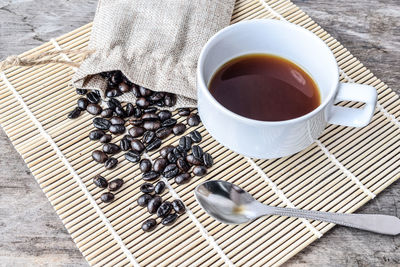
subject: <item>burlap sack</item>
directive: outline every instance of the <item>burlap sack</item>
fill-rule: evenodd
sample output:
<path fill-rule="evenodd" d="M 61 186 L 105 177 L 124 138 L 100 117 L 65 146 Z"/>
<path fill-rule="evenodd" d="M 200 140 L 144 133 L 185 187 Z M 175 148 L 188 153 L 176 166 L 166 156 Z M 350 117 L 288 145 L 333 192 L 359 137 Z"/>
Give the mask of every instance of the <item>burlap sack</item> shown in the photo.
<path fill-rule="evenodd" d="M 100 0 L 97 8 L 88 49 L 92 49 L 96 52 L 85 59 L 74 76 L 72 81 L 77 88 L 100 89 L 103 93 L 106 88 L 106 83 L 98 74 L 105 71 L 120 70 L 132 82 L 155 91 L 167 91 L 178 95 L 177 107 L 192 107 L 196 105 L 196 77 L 195 73 L 198 56 L 202 47 L 212 35 L 225 26 L 229 25 L 235 0 L 133 0 Z M 122 95 L 120 99 L 133 103 L 135 99 L 132 93 Z"/>

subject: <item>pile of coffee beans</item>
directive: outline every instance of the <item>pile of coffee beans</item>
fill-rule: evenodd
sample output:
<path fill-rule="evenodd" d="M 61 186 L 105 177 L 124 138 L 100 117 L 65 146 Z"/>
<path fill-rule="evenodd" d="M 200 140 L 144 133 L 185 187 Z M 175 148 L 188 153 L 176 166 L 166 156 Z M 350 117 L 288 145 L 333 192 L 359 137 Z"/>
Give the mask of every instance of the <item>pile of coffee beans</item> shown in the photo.
<path fill-rule="evenodd" d="M 166 225 L 170 225 L 174 223 L 180 214 L 184 213 L 185 207 L 181 200 L 175 200 L 171 203 L 167 201 L 163 202 L 159 194 L 163 193 L 165 188 L 165 183 L 158 179 L 162 176 L 167 179 L 173 179 L 179 185 L 189 183 L 192 178 L 192 173 L 195 176 L 202 176 L 206 174 L 208 169 L 213 165 L 213 160 L 210 154 L 203 151 L 201 147 L 194 143 L 199 143 L 202 139 L 201 135 L 198 131 L 194 130 L 187 135 L 180 138 L 178 146 L 167 145 L 160 150 L 160 155 L 153 163 L 148 159 L 142 159 L 139 166 L 142 173 L 142 178 L 145 182 L 140 189 L 143 194 L 137 200 L 139 206 L 147 207 L 148 212 L 152 214 L 156 213 L 161 220 L 161 224 Z M 142 231 L 151 231 L 155 229 L 158 222 L 154 219 L 148 219 L 142 225 Z M 149 182 L 157 182 L 155 185 Z M 171 213 L 174 209 L 175 213 Z"/>
<path fill-rule="evenodd" d="M 160 150 L 160 156 L 152 164 L 150 160 L 144 159 L 140 161 L 140 168 L 143 174 L 142 179 L 147 182 L 159 180 L 160 175 L 168 179 L 174 179 L 175 183 L 180 184 L 189 183 L 192 177 L 191 173 L 196 176 L 202 176 L 206 174 L 208 169 L 213 165 L 213 160 L 210 154 L 203 152 L 202 148 L 195 143 L 199 143 L 202 139 L 201 135 L 198 131 L 194 130 L 187 135 L 180 138 L 178 146 L 167 145 Z"/>
<path fill-rule="evenodd" d="M 151 183 L 146 182 L 139 188 L 143 194 L 138 198 L 137 202 L 139 206 L 146 207 L 150 214 L 156 214 L 161 220 L 161 224 L 166 226 L 171 225 L 176 221 L 179 215 L 184 213 L 186 209 L 182 201 L 177 199 L 171 202 L 167 201 L 162 201 L 161 195 L 164 191 L 166 186 L 163 181 L 158 181 L 155 186 Z M 155 229 L 157 225 L 157 221 L 154 219 L 149 219 L 142 223 L 142 230 L 147 232 L 151 231 Z"/>
<path fill-rule="evenodd" d="M 165 189 L 165 183 L 157 180 L 162 176 L 168 179 L 173 179 L 178 184 L 189 183 L 193 176 L 203 176 L 212 165 L 213 160 L 210 154 L 204 152 L 198 144 L 202 139 L 201 135 L 198 131 L 193 131 L 179 139 L 179 145 L 175 147 L 170 145 L 160 149 L 160 157 L 153 162 L 146 158 L 142 159 L 143 153 L 158 150 L 162 144 L 162 140 L 171 135 L 182 135 L 186 130 L 186 125 L 173 118 L 171 111 L 162 108 L 173 107 L 176 103 L 176 95 L 164 92 L 156 92 L 132 83 L 119 71 L 101 73 L 101 76 L 107 81 L 107 88 L 105 92 L 106 100 L 102 100 L 100 92 L 96 90 L 90 91 L 83 89 L 76 89 L 76 93 L 82 96 L 77 102 L 77 106 L 68 114 L 68 118 L 73 119 L 78 117 L 85 110 L 90 114 L 96 116 L 93 120 L 94 129 L 89 133 L 89 139 L 103 144 L 101 150 L 92 151 L 92 159 L 100 164 L 104 164 L 105 169 L 111 170 L 117 167 L 118 161 L 116 154 L 123 152 L 126 160 L 139 165 L 143 174 L 142 178 L 145 183 L 141 186 L 141 190 L 144 194 L 137 199 L 140 206 L 146 206 L 151 215 L 155 213 L 161 218 L 161 225 L 171 225 L 186 208 L 180 200 L 175 200 L 171 203 L 167 201 L 163 202 L 160 195 Z M 103 193 L 100 198 L 102 202 L 107 203 L 115 199 L 114 193 L 123 186 L 123 180 L 118 178 L 109 182 L 100 175 L 96 175 L 93 180 L 95 185 L 104 189 L 108 188 L 108 192 Z M 188 108 L 178 109 L 178 115 L 186 117 L 187 126 L 193 127 L 199 125 L 200 117 Z M 136 103 L 122 103 L 115 98 L 131 91 L 136 97 Z M 143 223 L 142 230 L 147 231 L 154 230 L 157 224 L 156 219 L 149 219 Z M 118 143 L 112 141 L 114 137 L 124 135 Z M 151 182 L 157 182 L 154 186 Z"/>

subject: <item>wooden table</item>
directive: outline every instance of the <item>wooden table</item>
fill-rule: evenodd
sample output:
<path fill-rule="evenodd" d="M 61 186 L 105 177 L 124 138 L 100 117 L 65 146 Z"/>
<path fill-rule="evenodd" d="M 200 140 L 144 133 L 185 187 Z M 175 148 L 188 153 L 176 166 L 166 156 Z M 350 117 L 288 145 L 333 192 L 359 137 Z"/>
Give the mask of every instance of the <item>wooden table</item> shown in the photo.
<path fill-rule="evenodd" d="M 69 235 L 22 160 L 11 144 L 4 132 L 0 128 L 0 266 L 29 266 L 33 265 L 68 266 L 87 266 L 86 262 L 72 241 Z M 400 2 L 396 0 L 338 0 L 334 1 L 318 0 L 292 0 L 305 11 L 318 23 L 336 38 L 367 66 L 375 74 L 398 93 L 400 80 Z M 37 46 L 53 37 L 59 36 L 91 21 L 93 17 L 97 1 L 92 0 L 88 1 L 73 0 L 69 1 L 57 0 L 48 1 L 42 0 L 31 1 L 25 0 L 16 2 L 0 0 L 0 59 L 4 59 L 7 55 L 19 53 Z M 289 261 L 286 265 L 341 266 L 347 265 L 356 266 L 391 266 L 400 264 L 400 236 L 392 237 L 378 235 L 341 227 L 335 228 Z M 400 182 L 398 181 L 359 211 L 369 213 L 377 212 L 400 217 Z"/>

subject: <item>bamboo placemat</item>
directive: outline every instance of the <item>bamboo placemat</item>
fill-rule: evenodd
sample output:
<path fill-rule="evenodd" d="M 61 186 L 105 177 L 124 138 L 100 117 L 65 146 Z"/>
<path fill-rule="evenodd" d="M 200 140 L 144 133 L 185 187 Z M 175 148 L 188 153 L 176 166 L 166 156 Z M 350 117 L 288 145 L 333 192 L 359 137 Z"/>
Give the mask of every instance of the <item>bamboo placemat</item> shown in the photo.
<path fill-rule="evenodd" d="M 91 152 L 101 145 L 88 140 L 92 116 L 85 114 L 74 120 L 66 120 L 66 115 L 76 104 L 78 97 L 69 83 L 75 69 L 60 65 L 35 66 L 31 68 L 13 67 L 0 74 L 0 123 L 16 148 L 23 158 L 89 264 L 98 266 L 149 265 L 259 266 L 281 264 L 327 232 L 335 225 L 317 221 L 271 216 L 240 226 L 224 225 L 213 220 L 202 211 L 194 199 L 193 190 L 201 182 L 207 179 L 221 179 L 236 183 L 266 204 L 336 212 L 352 213 L 400 177 L 400 102 L 397 95 L 367 69 L 340 44 L 290 1 L 237 0 L 232 22 L 257 18 L 270 18 L 290 21 L 309 29 L 327 43 L 334 53 L 341 69 L 341 81 L 362 83 L 374 86 L 380 94 L 375 114 L 369 126 L 361 129 L 329 125 L 320 139 L 305 150 L 293 156 L 274 160 L 256 160 L 237 155 L 218 144 L 201 125 L 198 129 L 203 136 L 202 147 L 214 157 L 215 164 L 205 177 L 196 179 L 186 186 L 178 186 L 168 183 L 169 190 L 162 199 L 181 198 L 189 210 L 173 227 L 158 227 L 153 233 L 143 233 L 140 227 L 142 222 L 149 217 L 145 210 L 136 204 L 141 183 L 139 167 L 122 160 L 122 152 L 118 155 L 121 162 L 116 170 L 108 171 L 91 160 Z M 90 36 L 91 23 L 22 54 L 26 56 L 63 48 L 78 49 L 86 47 Z M 99 202 L 100 190 L 92 184 L 93 175 L 101 172 L 106 178 L 119 177 L 124 179 L 125 185 L 110 205 Z M 163 144 L 178 143 L 175 137 Z M 63 57 L 79 63 L 78 57 Z"/>

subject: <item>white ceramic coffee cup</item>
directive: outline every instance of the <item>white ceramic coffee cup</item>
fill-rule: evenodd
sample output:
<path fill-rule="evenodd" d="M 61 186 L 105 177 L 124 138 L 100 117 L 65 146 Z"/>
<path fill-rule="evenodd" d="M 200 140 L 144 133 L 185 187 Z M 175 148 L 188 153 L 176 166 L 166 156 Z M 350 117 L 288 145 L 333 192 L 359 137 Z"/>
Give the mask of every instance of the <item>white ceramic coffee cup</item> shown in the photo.
<path fill-rule="evenodd" d="M 246 156 L 258 158 L 276 158 L 291 155 L 302 150 L 314 142 L 322 133 L 328 123 L 357 127 L 362 127 L 368 124 L 374 113 L 377 95 L 375 89 L 370 86 L 351 83 L 339 83 L 339 71 L 334 55 L 326 44 L 314 34 L 299 26 L 283 21 L 264 19 L 266 20 L 253 20 L 236 23 L 221 30 L 210 39 L 202 49 L 198 62 L 197 73 L 198 107 L 200 116 L 205 127 L 214 138 L 226 147 Z M 239 56 L 254 53 L 263 53 L 276 55 L 290 60 L 300 66 L 309 73 L 318 86 L 321 97 L 321 104 L 313 111 L 300 117 L 283 121 L 260 121 L 251 119 L 238 115 L 222 106 L 210 93 L 208 89 L 208 83 L 218 68 L 228 61 Z M 334 103 L 341 101 L 355 101 L 365 103 L 364 108 L 360 109 L 335 106 Z"/>

